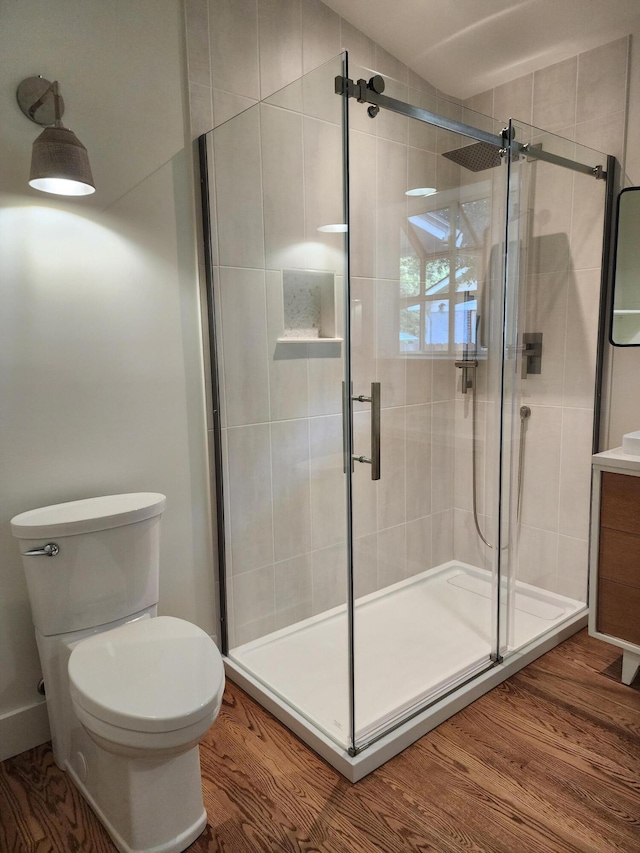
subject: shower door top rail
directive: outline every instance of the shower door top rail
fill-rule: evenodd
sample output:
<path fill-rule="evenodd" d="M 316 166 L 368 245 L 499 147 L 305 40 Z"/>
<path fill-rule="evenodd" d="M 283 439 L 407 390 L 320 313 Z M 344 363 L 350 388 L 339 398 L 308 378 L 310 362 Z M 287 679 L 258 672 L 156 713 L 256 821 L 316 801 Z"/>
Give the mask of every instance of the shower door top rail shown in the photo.
<path fill-rule="evenodd" d="M 355 98 L 361 103 L 369 103 L 368 113 L 371 118 L 375 118 L 381 107 L 391 111 L 488 144 L 498 148 L 501 156 L 507 153 L 509 140 L 509 128 L 505 126 L 500 135 L 494 134 L 407 103 L 384 95 L 385 81 L 381 75 L 375 75 L 368 81 L 360 79 L 356 82 L 346 77 L 335 76 L 335 93 L 348 98 Z M 521 154 L 532 159 L 539 159 L 575 171 L 593 176 L 598 180 L 606 180 L 606 172 L 601 164 L 591 166 L 542 150 L 541 145 L 522 144 L 512 139 L 510 148 L 514 154 Z"/>
<path fill-rule="evenodd" d="M 380 75 L 376 75 L 368 81 L 361 79 L 355 83 L 349 78 L 337 76 L 335 80 L 335 93 L 348 97 L 354 97 L 361 103 L 368 103 L 374 106 L 369 108 L 369 114 L 373 119 L 381 107 L 435 126 L 447 130 L 502 148 L 506 141 L 503 136 L 490 133 L 466 124 L 412 105 L 382 94 L 385 86 L 384 80 Z"/>

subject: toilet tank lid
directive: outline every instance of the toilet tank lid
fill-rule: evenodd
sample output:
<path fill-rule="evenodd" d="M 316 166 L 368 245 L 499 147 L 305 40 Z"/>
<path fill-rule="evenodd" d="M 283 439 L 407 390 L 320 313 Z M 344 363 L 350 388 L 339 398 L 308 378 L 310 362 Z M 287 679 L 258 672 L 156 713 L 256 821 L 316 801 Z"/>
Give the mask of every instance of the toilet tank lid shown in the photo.
<path fill-rule="evenodd" d="M 165 507 L 166 497 L 159 493 L 133 493 L 129 494 L 110 495 L 57 504 L 28 511 L 15 516 L 11 521 L 12 536 L 22 539 L 37 539 L 50 536 L 69 536 L 109 529 L 139 522 L 160 515 Z"/>

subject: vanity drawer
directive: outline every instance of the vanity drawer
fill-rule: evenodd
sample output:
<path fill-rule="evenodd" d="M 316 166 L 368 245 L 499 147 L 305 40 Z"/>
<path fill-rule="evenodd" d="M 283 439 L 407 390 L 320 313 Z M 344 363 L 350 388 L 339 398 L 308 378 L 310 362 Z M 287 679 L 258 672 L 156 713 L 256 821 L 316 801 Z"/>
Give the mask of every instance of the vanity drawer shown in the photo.
<path fill-rule="evenodd" d="M 640 645 L 640 588 L 632 587 L 602 578 L 600 578 L 598 585 L 597 626 L 599 632 Z"/>
<path fill-rule="evenodd" d="M 640 477 L 603 471 L 601 485 L 600 522 L 601 526 L 634 534 L 640 535 Z"/>
<path fill-rule="evenodd" d="M 640 536 L 619 530 L 614 530 L 607 527 L 600 528 L 598 572 L 600 577 L 609 580 L 635 587 L 640 587 Z"/>

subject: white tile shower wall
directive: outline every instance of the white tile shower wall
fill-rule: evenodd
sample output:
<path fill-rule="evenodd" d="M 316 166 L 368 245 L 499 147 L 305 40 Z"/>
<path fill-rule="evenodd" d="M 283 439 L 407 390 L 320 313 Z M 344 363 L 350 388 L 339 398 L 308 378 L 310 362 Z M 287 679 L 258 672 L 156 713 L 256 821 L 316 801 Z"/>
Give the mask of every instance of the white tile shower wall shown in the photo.
<path fill-rule="evenodd" d="M 260 135 L 262 158 L 262 188 L 264 211 L 265 267 L 272 270 L 304 267 L 304 207 L 303 174 L 304 170 L 303 149 L 302 115 L 262 103 L 260 109 Z"/>
<path fill-rule="evenodd" d="M 276 628 L 281 628 L 311 616 L 313 612 L 312 591 L 312 564 L 311 551 L 298 556 L 275 564 L 275 588 Z"/>
<path fill-rule="evenodd" d="M 302 8 L 300 0 L 271 0 L 267 2 L 261 1 L 258 5 L 258 40 L 260 75 L 260 97 L 264 98 L 288 85 L 302 76 Z"/>
<path fill-rule="evenodd" d="M 265 269 L 265 249 L 260 138 L 260 113 L 257 107 L 241 114 L 233 122 L 229 122 L 220 127 L 214 138 L 214 160 L 225 164 L 225 168 L 215 170 L 216 217 L 218 232 L 219 264 L 226 266 L 247 267 Z"/>
<path fill-rule="evenodd" d="M 603 184 L 538 162 L 531 172 L 535 199 L 532 210 L 526 302 L 526 329 L 543 332 L 543 373 L 522 380 L 522 401 L 531 406 L 532 414 L 527 426 L 522 522 L 519 534 L 519 577 L 525 581 L 586 601 L 587 553 L 591 452 L 602 229 Z M 464 104 L 471 108 L 490 104 L 494 116 L 507 120 L 510 116 L 622 159 L 625 120 L 629 39 L 624 37 L 471 98 Z M 581 152 L 569 141 L 560 152 L 557 140 L 546 139 L 555 152 L 579 159 Z M 460 539 L 456 537 L 456 556 L 462 556 Z"/>
<path fill-rule="evenodd" d="M 274 547 L 274 555 L 276 562 L 306 553 L 311 550 L 311 495 L 309 423 L 306 418 L 299 420 L 275 422 L 271 424 L 272 483 L 273 497 Z"/>
<path fill-rule="evenodd" d="M 267 321 L 269 380 L 270 421 L 308 417 L 309 411 L 308 348 L 307 343 L 283 343 L 279 341 L 284 331 L 284 305 L 282 276 L 280 272 L 267 269 L 266 274 L 267 300 Z"/>
<path fill-rule="evenodd" d="M 268 423 L 229 428 L 227 432 L 229 477 L 226 482 L 229 498 L 231 569 L 234 576 L 274 563 L 274 531 L 273 516 L 270 425 Z"/>
<path fill-rule="evenodd" d="M 314 616 L 345 602 L 347 590 L 347 566 L 346 543 L 343 541 L 329 547 L 312 551 L 312 611 Z"/>
<path fill-rule="evenodd" d="M 227 424 L 233 426 L 269 421 L 269 391 L 268 378 L 265 274 L 263 270 L 220 267 L 219 282 L 221 297 L 221 330 L 222 344 L 225 356 L 223 378 L 225 389 Z"/>
<path fill-rule="evenodd" d="M 346 518 L 342 447 L 342 415 L 337 415 L 309 418 L 309 427 L 311 462 L 311 496 L 312 550 L 321 549 L 344 541 L 346 536 Z"/>

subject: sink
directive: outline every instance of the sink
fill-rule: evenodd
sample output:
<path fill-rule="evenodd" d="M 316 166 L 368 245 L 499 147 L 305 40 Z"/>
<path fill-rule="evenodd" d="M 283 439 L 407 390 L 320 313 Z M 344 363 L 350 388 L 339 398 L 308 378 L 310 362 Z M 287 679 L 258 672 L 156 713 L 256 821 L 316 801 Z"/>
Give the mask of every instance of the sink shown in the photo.
<path fill-rule="evenodd" d="M 640 430 L 623 435 L 622 448 L 624 453 L 629 455 L 640 456 Z"/>

